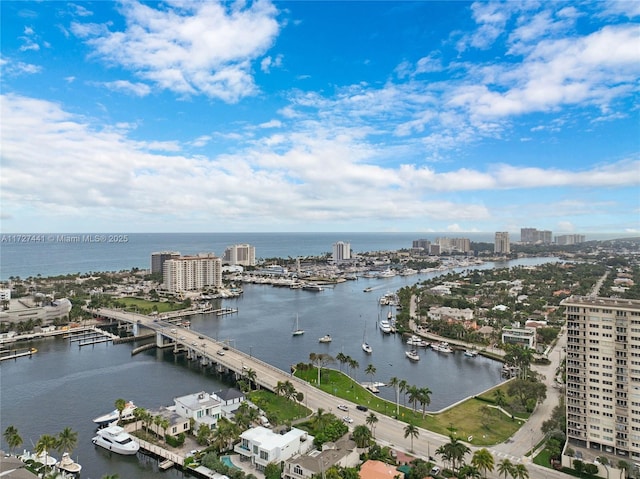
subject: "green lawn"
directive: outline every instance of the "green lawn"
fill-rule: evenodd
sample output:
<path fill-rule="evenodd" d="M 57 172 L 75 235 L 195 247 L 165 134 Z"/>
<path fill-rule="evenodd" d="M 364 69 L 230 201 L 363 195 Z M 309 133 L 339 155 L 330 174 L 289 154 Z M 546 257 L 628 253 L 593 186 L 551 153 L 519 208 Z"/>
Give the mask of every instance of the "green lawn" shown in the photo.
<path fill-rule="evenodd" d="M 251 391 L 248 395 L 249 400 L 265 412 L 268 419 L 276 424 L 284 424 L 293 422 L 293 421 L 307 417 L 313 412 L 303 405 L 280 396 L 266 390 Z"/>
<path fill-rule="evenodd" d="M 398 419 L 404 422 L 412 422 L 420 427 L 449 436 L 452 426 L 457 437 L 478 446 L 485 446 L 497 444 L 506 440 L 518 430 L 522 424 L 520 417 L 526 420 L 526 415 L 519 414 L 514 418 L 494 408 L 488 407 L 493 403 L 475 398 L 471 398 L 440 414 L 427 414 L 423 418 L 419 403 L 418 410 L 414 412 L 410 407 L 403 407 L 403 398 L 401 393 Z M 386 401 L 367 390 L 342 372 L 332 369 L 322 369 L 321 385 L 317 386 L 317 368 L 310 366 L 307 370 L 297 369 L 295 375 L 326 392 L 335 396 L 337 404 L 340 398 L 359 404 L 364 405 L 374 412 L 395 417 L 396 407 L 395 402 Z M 484 398 L 491 400 L 495 389 L 502 388 L 508 400 L 512 400 L 506 395 L 506 386 L 499 386 L 484 394 Z M 470 436 L 474 437 L 469 441 Z"/>
<path fill-rule="evenodd" d="M 143 314 L 149 314 L 154 311 L 161 313 L 159 314 L 184 309 L 184 305 L 181 303 L 152 301 L 139 298 L 128 297 L 126 298 L 118 298 L 117 303 L 124 304 L 127 310 L 133 312 L 137 311 Z"/>

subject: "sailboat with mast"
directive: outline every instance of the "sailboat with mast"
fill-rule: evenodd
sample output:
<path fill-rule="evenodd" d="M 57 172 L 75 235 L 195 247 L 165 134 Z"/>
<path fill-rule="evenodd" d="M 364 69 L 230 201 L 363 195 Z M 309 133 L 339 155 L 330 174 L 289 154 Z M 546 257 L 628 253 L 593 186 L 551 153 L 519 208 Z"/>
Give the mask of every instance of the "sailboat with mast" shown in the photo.
<path fill-rule="evenodd" d="M 366 321 L 365 324 L 363 336 L 362 348 L 365 353 L 370 354 L 372 353 L 372 348 L 367 341 L 366 336 Z"/>
<path fill-rule="evenodd" d="M 296 318 L 295 327 L 292 332 L 293 337 L 294 336 L 298 336 L 303 335 L 305 331 L 299 327 L 299 318 L 297 313 Z"/>

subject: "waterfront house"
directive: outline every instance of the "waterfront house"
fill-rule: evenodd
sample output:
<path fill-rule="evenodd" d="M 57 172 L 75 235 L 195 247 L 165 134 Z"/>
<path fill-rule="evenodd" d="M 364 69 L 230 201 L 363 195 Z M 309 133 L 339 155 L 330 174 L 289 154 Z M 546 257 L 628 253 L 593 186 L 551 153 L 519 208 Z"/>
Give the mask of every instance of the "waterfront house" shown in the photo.
<path fill-rule="evenodd" d="M 397 470 L 397 468 L 381 461 L 373 460 L 369 460 L 362 464 L 359 474 L 360 479 L 392 479 L 404 477 L 404 473 Z"/>
<path fill-rule="evenodd" d="M 156 431 L 159 436 L 166 436 L 164 435 L 176 436 L 182 433 L 186 433 L 190 428 L 190 419 L 182 416 L 176 412 L 175 406 L 171 406 L 169 407 L 162 407 L 156 410 L 150 410 L 149 412 L 154 416 L 159 416 L 167 420 L 169 425 L 166 429 L 161 427 L 155 423 L 151 425 L 152 430 Z"/>
<path fill-rule="evenodd" d="M 234 446 L 234 451 L 239 454 L 242 461 L 250 461 L 253 466 L 259 471 L 264 471 L 265 467 L 272 462 L 278 464 L 300 454 L 305 454 L 313 448 L 313 437 L 309 435 L 306 431 L 294 428 L 283 434 L 278 434 L 263 426 L 259 426 L 243 432 L 240 437 L 241 441 Z"/>
<path fill-rule="evenodd" d="M 214 399 L 209 393 L 201 392 L 180 397 L 174 399 L 176 413 L 182 417 L 188 419 L 194 419 L 195 423 L 195 430 L 197 430 L 202 423 L 213 429 L 221 415 L 221 402 Z"/>
<path fill-rule="evenodd" d="M 334 443 L 330 442 L 323 444 L 322 451 L 314 450 L 304 455 L 297 455 L 284 462 L 283 475 L 283 479 L 309 479 L 313 476 L 323 476 L 326 471 L 331 467 L 335 466 L 342 467 L 355 467 L 360 463 L 359 452 L 354 441 L 350 439 L 345 435 Z"/>
<path fill-rule="evenodd" d="M 211 393 L 211 397 L 221 403 L 221 410 L 223 415 L 228 418 L 232 418 L 234 413 L 245 400 L 245 395 L 239 390 L 235 388 L 230 388 Z"/>

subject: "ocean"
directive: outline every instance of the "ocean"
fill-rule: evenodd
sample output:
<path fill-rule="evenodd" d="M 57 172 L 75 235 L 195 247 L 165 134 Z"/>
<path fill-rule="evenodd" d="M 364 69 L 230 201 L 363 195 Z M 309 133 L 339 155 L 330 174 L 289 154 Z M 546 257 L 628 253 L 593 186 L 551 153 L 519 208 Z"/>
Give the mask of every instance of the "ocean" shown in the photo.
<path fill-rule="evenodd" d="M 317 256 L 331 252 L 333 244 L 339 241 L 350 242 L 352 250 L 357 253 L 411 248 L 413 240 L 429 238 L 432 242 L 437 237 L 453 237 L 451 233 L 406 233 L 145 233 L 123 234 L 91 234 L 85 233 L 67 234 L 4 234 L 0 236 L 0 279 L 5 281 L 12 277 L 28 278 L 40 275 L 44 277 L 80 273 L 128 270 L 134 268 L 149 269 L 151 253 L 159 251 L 175 251 L 185 254 L 212 252 L 219 256 L 223 255 L 226 248 L 232 245 L 248 243 L 256 248 L 256 257 L 261 259 Z M 464 233 L 465 237 L 477 242 L 493 242 L 493 233 Z"/>

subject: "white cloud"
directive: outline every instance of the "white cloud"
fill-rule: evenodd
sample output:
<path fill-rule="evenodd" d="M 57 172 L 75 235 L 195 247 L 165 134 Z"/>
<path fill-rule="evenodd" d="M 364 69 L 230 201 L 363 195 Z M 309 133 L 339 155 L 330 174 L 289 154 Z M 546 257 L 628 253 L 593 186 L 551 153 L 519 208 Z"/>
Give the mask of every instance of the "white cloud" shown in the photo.
<path fill-rule="evenodd" d="M 133 83 L 129 81 L 123 80 L 117 80 L 119 81 L 106 82 L 101 84 L 107 88 L 114 91 L 119 91 L 136 96 L 141 97 L 146 96 L 151 93 L 151 88 L 147 85 L 143 83 Z"/>
<path fill-rule="evenodd" d="M 251 62 L 264 54 L 271 46 L 279 31 L 279 26 L 275 18 L 277 11 L 271 3 L 265 0 L 258 0 L 243 9 L 238 3 L 231 7 L 215 2 L 199 2 L 177 3 L 164 9 L 154 9 L 151 5 L 134 2 L 122 4 L 121 11 L 126 20 L 127 27 L 122 31 L 110 31 L 110 25 L 72 23 L 72 31 L 94 49 L 94 56 L 132 71 L 144 80 L 156 83 L 160 88 L 171 90 L 181 95 L 204 95 L 233 103 L 245 96 L 255 94 L 257 88 L 251 75 Z"/>

